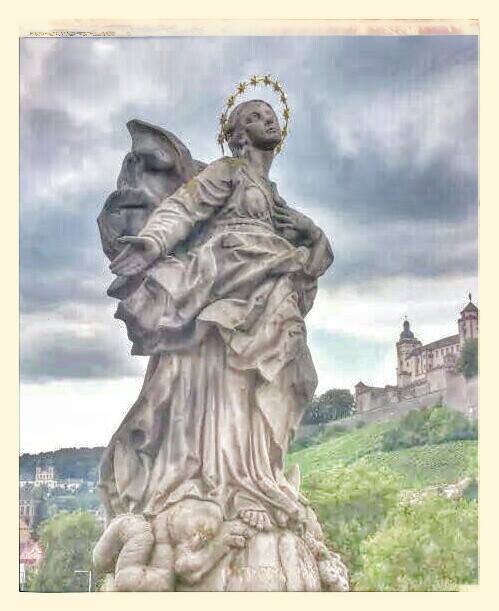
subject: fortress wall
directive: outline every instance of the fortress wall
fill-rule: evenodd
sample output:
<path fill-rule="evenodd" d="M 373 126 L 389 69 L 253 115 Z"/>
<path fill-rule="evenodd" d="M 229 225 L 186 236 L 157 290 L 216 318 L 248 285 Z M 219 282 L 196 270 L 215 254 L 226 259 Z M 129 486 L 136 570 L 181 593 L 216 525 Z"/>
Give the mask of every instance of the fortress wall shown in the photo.
<path fill-rule="evenodd" d="M 358 413 L 363 413 L 383 407 L 389 403 L 398 403 L 398 390 L 394 387 L 387 387 L 383 388 L 379 387 L 368 387 L 371 389 L 356 395 L 356 408 Z"/>
<path fill-rule="evenodd" d="M 363 392 L 357 396 L 356 401 L 357 412 L 363 412 L 368 411 L 371 407 L 371 392 Z"/>
<path fill-rule="evenodd" d="M 357 397 L 357 411 L 363 413 L 371 411 L 379 408 L 385 405 L 390 399 L 388 395 L 383 388 L 377 389 L 377 388 L 370 391 L 365 392 L 361 394 Z"/>
<path fill-rule="evenodd" d="M 462 375 L 458 375 L 448 372 L 447 386 L 444 392 L 443 400 L 445 404 L 467 415 L 471 415 L 476 418 L 478 403 L 478 376 L 467 381 Z"/>
<path fill-rule="evenodd" d="M 424 395 L 402 400 L 397 403 L 386 402 L 381 406 L 362 412 L 358 412 L 353 416 L 320 425 L 304 425 L 299 428 L 296 436 L 297 440 L 318 434 L 321 430 L 336 426 L 341 426 L 348 430 L 357 428 L 360 422 L 367 424 L 379 423 L 397 419 L 414 409 L 423 409 L 441 403 L 468 416 L 477 417 L 478 399 L 478 376 L 468 381 L 461 375 L 448 371 L 447 388 L 443 390 L 437 390 Z"/>
<path fill-rule="evenodd" d="M 479 391 L 478 376 L 468 381 L 466 388 L 466 399 L 470 415 L 474 418 L 478 418 L 478 399 Z"/>
<path fill-rule="evenodd" d="M 427 372 L 427 380 L 431 391 L 442 390 L 447 386 L 448 380 L 448 370 L 442 367 L 438 367 Z"/>
<path fill-rule="evenodd" d="M 353 416 L 319 425 L 302 425 L 297 432 L 296 438 L 297 440 L 318 434 L 322 430 L 336 426 L 341 426 L 348 430 L 356 428 L 361 421 L 365 424 L 370 424 L 392 420 L 399 418 L 414 409 L 421 409 L 426 407 L 430 407 L 440 402 L 443 398 L 441 392 L 435 392 L 424 396 L 404 400 L 398 403 L 392 403 L 366 412 L 358 413 Z"/>

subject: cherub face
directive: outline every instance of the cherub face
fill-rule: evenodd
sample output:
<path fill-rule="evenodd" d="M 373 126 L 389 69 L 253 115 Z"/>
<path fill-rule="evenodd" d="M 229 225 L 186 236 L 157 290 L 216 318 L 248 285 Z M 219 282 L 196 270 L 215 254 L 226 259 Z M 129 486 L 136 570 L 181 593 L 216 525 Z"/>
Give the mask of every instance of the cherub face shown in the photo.
<path fill-rule="evenodd" d="M 281 141 L 281 131 L 278 120 L 272 108 L 264 102 L 256 101 L 247 105 L 241 113 L 238 121 L 243 127 L 251 144 L 257 148 L 265 150 L 273 150 Z"/>

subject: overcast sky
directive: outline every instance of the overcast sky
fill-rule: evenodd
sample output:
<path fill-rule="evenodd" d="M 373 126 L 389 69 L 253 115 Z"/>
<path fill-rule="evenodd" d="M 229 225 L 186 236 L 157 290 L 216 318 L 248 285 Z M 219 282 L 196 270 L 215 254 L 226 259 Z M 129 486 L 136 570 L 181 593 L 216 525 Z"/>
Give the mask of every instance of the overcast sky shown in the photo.
<path fill-rule="evenodd" d="M 470 289 L 477 296 L 477 89 L 478 39 L 474 36 L 392 37 L 218 37 L 83 39 L 23 39 L 21 43 L 21 451 L 37 451 L 80 445 L 105 445 L 139 392 L 146 359 L 132 356 L 123 324 L 112 318 L 116 303 L 105 295 L 112 277 L 100 247 L 96 218 L 106 198 L 114 188 L 122 159 L 131 146 L 125 123 L 135 117 L 164 127 L 181 137 L 196 158 L 209 162 L 221 155 L 216 143 L 217 120 L 226 98 L 241 79 L 268 72 L 279 77 L 287 92 L 292 112 L 289 137 L 271 172 L 283 197 L 315 220 L 331 238 L 336 259 L 332 268 L 321 278 L 316 303 L 307 320 L 310 345 L 319 376 L 319 392 L 335 386 L 352 388 L 360 380 L 377 386 L 395 382 L 395 344 L 406 314 L 417 337 L 425 343 L 457 332 L 456 321 Z M 258 88 L 257 96 L 278 105 L 271 92 Z"/>

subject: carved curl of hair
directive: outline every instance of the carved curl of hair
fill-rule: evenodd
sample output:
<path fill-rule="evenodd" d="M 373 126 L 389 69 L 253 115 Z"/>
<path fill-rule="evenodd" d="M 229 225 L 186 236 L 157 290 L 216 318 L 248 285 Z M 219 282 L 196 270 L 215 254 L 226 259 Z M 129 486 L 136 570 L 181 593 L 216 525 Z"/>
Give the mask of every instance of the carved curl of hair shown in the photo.
<path fill-rule="evenodd" d="M 271 105 L 263 100 L 254 99 L 240 103 L 234 108 L 229 116 L 224 130 L 224 134 L 229 147 L 234 157 L 242 157 L 245 149 L 248 144 L 248 141 L 245 130 L 245 125 L 240 122 L 239 120 L 242 113 L 249 105 L 256 103 L 262 103 L 272 109 Z"/>

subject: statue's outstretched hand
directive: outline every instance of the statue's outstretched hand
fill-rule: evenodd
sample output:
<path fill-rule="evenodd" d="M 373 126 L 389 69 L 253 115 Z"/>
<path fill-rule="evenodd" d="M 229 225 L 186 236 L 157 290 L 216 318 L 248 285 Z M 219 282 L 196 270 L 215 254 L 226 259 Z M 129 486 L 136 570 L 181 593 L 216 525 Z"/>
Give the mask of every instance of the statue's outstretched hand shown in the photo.
<path fill-rule="evenodd" d="M 152 239 L 148 237 L 132 236 L 122 236 L 118 241 L 126 244 L 125 248 L 118 254 L 112 262 L 109 267 L 112 272 L 119 276 L 132 276 L 143 271 L 153 263 L 158 258 L 161 253 L 159 245 Z"/>

